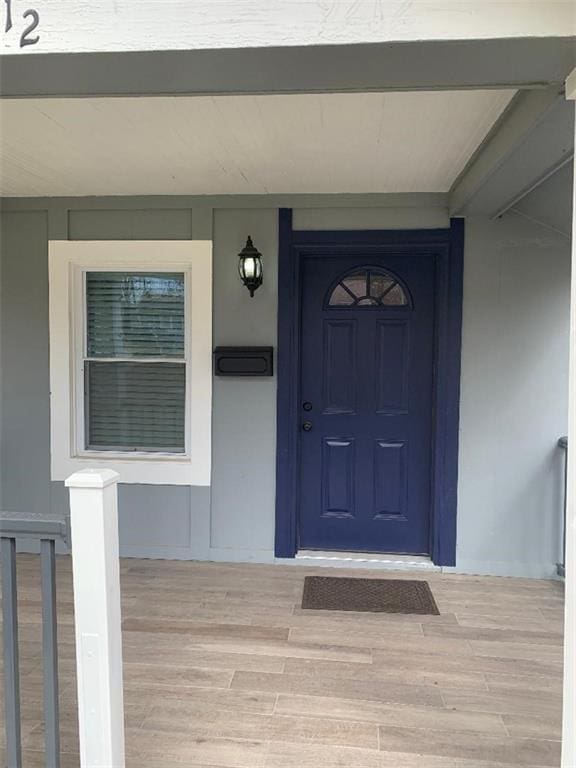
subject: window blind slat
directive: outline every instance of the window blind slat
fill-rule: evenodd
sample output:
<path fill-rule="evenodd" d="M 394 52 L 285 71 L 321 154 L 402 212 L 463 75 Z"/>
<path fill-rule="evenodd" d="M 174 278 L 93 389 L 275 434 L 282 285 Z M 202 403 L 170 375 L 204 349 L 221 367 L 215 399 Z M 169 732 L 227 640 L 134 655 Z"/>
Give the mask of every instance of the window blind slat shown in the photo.
<path fill-rule="evenodd" d="M 186 367 L 184 363 L 114 361 L 114 358 L 168 358 L 184 360 L 185 330 L 185 282 L 183 273 L 125 272 L 93 272 L 86 273 L 87 356 L 92 360 L 85 360 L 85 417 L 86 447 L 98 450 L 124 450 L 163 451 L 181 453 L 185 451 L 185 405 Z M 93 358 L 106 358 L 106 362 L 97 362 Z"/>
<path fill-rule="evenodd" d="M 87 348 L 89 357 L 161 357 L 184 358 L 184 321 L 185 284 L 183 273 L 166 273 L 88 272 L 86 276 Z"/>
<path fill-rule="evenodd" d="M 85 363 L 86 387 L 85 399 L 86 417 L 86 447 L 98 450 L 122 450 L 165 451 L 181 453 L 185 452 L 185 407 L 186 367 L 184 363 L 152 362 L 139 363 L 123 362 L 99 362 L 91 361 Z"/>

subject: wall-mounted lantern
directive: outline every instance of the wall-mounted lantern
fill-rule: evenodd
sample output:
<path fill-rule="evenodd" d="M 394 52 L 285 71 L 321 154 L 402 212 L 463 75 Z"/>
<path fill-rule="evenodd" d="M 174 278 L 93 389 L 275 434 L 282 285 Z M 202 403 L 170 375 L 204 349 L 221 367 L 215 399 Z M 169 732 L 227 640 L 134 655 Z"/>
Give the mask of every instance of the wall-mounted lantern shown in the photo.
<path fill-rule="evenodd" d="M 239 259 L 238 268 L 240 277 L 244 285 L 248 288 L 251 297 L 253 297 L 255 291 L 263 284 L 263 272 L 261 254 L 254 246 L 251 237 L 248 236 L 246 244 L 242 251 L 239 254 Z"/>

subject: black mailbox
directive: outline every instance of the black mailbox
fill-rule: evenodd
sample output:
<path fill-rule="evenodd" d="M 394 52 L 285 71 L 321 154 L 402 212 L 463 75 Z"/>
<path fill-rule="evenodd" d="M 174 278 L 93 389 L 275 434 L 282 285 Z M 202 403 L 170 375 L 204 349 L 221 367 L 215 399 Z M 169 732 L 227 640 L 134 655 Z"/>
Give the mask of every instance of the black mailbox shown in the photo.
<path fill-rule="evenodd" d="M 217 347 L 214 351 L 214 372 L 216 376 L 231 377 L 269 377 L 273 375 L 273 347 Z"/>

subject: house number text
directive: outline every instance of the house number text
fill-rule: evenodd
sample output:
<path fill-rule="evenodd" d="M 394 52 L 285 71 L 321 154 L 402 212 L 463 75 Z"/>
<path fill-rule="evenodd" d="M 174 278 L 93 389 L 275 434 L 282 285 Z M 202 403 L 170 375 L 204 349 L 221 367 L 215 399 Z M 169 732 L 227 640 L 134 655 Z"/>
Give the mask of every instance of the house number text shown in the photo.
<path fill-rule="evenodd" d="M 22 21 L 22 25 L 19 44 L 21 48 L 38 43 L 40 36 L 33 34 L 39 24 L 40 18 L 38 12 L 33 9 L 28 9 L 22 13 L 21 17 Z M 7 35 L 14 26 L 13 17 L 13 0 L 4 0 L 5 8 L 5 20 L 4 31 Z"/>

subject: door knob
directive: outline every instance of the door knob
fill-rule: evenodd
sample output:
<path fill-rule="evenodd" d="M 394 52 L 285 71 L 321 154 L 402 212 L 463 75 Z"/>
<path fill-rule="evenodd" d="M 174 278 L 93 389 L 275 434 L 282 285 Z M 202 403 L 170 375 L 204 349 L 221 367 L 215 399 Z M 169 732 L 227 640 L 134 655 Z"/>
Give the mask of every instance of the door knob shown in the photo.
<path fill-rule="evenodd" d="M 312 430 L 312 422 L 308 421 L 305 421 L 302 425 L 302 430 L 308 432 Z"/>

